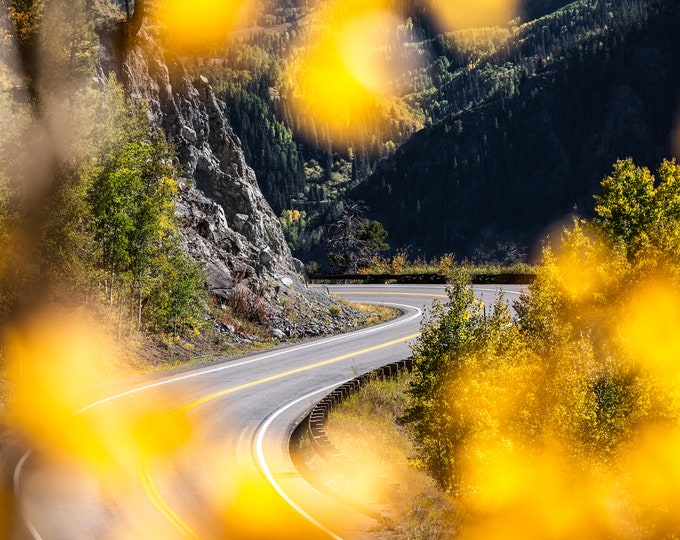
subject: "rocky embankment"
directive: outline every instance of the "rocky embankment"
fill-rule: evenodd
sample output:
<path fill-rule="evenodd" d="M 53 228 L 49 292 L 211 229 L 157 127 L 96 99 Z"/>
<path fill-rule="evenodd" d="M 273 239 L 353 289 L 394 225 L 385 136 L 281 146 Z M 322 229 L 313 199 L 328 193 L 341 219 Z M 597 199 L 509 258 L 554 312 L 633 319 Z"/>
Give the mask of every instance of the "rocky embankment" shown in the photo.
<path fill-rule="evenodd" d="M 302 263 L 293 258 L 284 238 L 280 224 L 260 190 L 253 170 L 246 164 L 240 141 L 224 117 L 225 104 L 218 100 L 206 77 L 190 75 L 179 58 L 169 55 L 143 27 L 128 46 L 120 47 L 120 21 L 112 14 L 104 14 L 98 27 L 101 43 L 97 77 L 104 78 L 114 74 L 123 84 L 130 99 L 147 103 L 153 123 L 162 129 L 175 148 L 188 180 L 181 185 L 177 206 L 177 212 L 186 251 L 206 269 L 208 289 L 219 305 L 231 307 L 235 313 L 267 327 L 278 338 L 326 334 L 352 328 L 361 323 L 361 315 L 322 293 L 307 288 Z M 223 332 L 231 332 L 229 325 L 216 323 Z"/>

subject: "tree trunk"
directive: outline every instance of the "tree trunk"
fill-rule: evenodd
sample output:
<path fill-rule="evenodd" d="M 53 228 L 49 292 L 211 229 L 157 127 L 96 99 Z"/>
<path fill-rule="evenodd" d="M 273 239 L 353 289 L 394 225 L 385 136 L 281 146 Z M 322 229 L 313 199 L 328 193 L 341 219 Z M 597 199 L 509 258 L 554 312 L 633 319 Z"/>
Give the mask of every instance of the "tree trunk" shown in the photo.
<path fill-rule="evenodd" d="M 108 289 L 109 295 L 109 302 L 110 306 L 113 306 L 114 289 L 115 283 L 115 271 L 112 264 L 112 267 L 110 273 L 110 278 L 109 291 Z"/>
<path fill-rule="evenodd" d="M 137 328 L 138 332 L 141 328 L 142 316 L 142 309 L 143 299 L 142 295 L 141 286 L 139 290 L 138 307 L 138 315 Z"/>
<path fill-rule="evenodd" d="M 136 36 L 140 29 L 143 21 L 146 9 L 146 2 L 143 0 L 135 0 L 134 12 L 132 14 L 131 18 L 128 19 L 128 39 L 132 39 Z"/>
<path fill-rule="evenodd" d="M 120 296 L 119 309 L 118 332 L 118 339 L 121 340 L 122 338 L 123 313 L 124 297 L 124 284 L 121 280 Z"/>

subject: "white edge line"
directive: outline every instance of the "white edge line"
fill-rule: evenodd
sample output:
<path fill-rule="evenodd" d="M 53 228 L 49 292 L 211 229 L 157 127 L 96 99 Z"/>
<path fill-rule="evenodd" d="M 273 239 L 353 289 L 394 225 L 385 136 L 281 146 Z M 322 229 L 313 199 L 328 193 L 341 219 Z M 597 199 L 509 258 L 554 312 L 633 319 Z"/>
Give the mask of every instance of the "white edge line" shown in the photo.
<path fill-rule="evenodd" d="M 20 488 L 20 477 L 23 466 L 30 456 L 33 450 L 28 450 L 22 457 L 16 466 L 13 477 L 14 495 L 18 495 Z M 42 537 L 34 526 L 27 518 L 22 504 L 19 504 L 19 512 L 23 522 L 34 540 L 43 540 Z"/>
<path fill-rule="evenodd" d="M 334 533 L 306 512 L 287 495 L 275 479 L 264 457 L 263 444 L 264 437 L 267 430 L 276 418 L 289 409 L 302 401 L 306 400 L 317 394 L 339 386 L 353 379 L 347 379 L 314 391 L 300 397 L 280 408 L 268 417 L 258 430 L 256 438 L 256 454 L 261 468 L 268 481 L 285 501 L 290 506 L 299 514 L 308 521 L 335 540 L 343 540 L 343 538 Z"/>

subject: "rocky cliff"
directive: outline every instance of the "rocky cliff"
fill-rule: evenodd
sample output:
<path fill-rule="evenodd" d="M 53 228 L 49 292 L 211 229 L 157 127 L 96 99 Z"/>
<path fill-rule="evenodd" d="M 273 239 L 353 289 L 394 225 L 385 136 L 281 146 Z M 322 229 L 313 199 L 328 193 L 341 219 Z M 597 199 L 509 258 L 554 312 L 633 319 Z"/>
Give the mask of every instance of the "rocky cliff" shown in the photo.
<path fill-rule="evenodd" d="M 143 27 L 127 47 L 120 47 L 121 23 L 115 19 L 115 12 L 104 13 L 97 29 L 102 43 L 98 65 L 98 77 L 106 77 L 113 73 L 123 84 L 130 99 L 147 102 L 153 123 L 162 128 L 175 147 L 188 181 L 181 186 L 177 209 L 186 251 L 205 267 L 209 292 L 223 305 L 235 302 L 246 317 L 269 326 L 278 337 L 318 334 L 339 330 L 355 324 L 356 314 L 324 295 L 307 289 L 301 263 L 293 258 L 284 238 L 279 222 L 259 189 L 253 170 L 247 165 L 239 140 L 229 125 L 224 114 L 225 105 L 216 98 L 207 78 L 189 75 L 180 58 L 167 54 Z"/>

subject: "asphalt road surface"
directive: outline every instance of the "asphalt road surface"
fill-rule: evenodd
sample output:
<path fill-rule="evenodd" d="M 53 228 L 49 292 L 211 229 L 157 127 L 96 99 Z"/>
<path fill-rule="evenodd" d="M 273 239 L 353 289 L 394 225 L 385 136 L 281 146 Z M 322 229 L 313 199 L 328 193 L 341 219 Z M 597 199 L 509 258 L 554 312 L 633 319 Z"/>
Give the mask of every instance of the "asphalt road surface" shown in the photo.
<path fill-rule="evenodd" d="M 324 289 L 355 302 L 389 304 L 404 313 L 388 323 L 339 336 L 315 340 L 159 378 L 149 379 L 85 407 L 74 418 L 74 429 L 83 429 L 83 443 L 67 456 L 35 451 L 25 456 L 15 470 L 14 483 L 22 524 L 14 534 L 15 539 L 55 540 L 190 539 L 341 539 L 372 538 L 373 519 L 310 486 L 290 462 L 289 445 L 290 434 L 316 401 L 343 382 L 382 365 L 408 357 L 425 312 L 434 298 L 446 299 L 443 286 L 376 285 L 372 286 L 332 286 Z M 476 297 L 492 305 L 499 287 L 475 286 Z M 522 286 L 501 286 L 509 302 L 517 298 Z"/>

